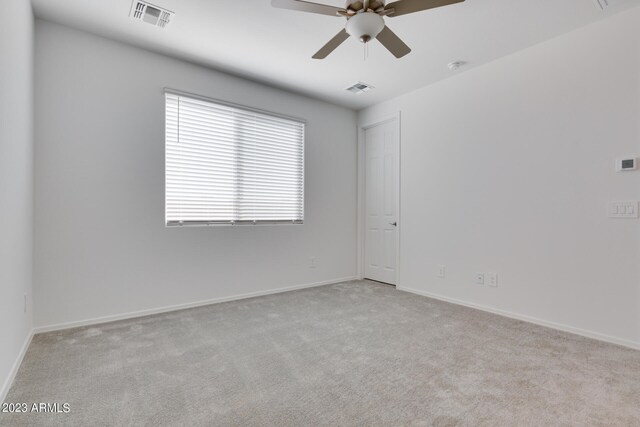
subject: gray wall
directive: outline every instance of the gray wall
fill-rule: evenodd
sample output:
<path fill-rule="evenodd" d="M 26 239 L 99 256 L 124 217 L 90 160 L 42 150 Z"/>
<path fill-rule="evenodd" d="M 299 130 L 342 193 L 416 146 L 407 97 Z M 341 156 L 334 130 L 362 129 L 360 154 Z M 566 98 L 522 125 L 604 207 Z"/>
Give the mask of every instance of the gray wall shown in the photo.
<path fill-rule="evenodd" d="M 281 288 L 352 277 L 356 274 L 356 114 L 351 110 L 285 92 L 44 21 L 36 21 L 36 240 L 34 289 L 37 307 L 36 326 L 48 326 Z M 164 228 L 164 107 L 163 86 L 307 119 L 305 224 L 300 226 L 208 227 Z M 311 256 L 317 257 L 317 267 L 309 268 Z"/>
<path fill-rule="evenodd" d="M 2 401 L 16 362 L 32 328 L 31 296 L 32 269 L 33 214 L 33 17 L 29 0 L 3 0 L 0 5 L 3 21 L 0 27 L 0 323 L 0 401 Z M 27 313 L 23 310 L 25 294 L 28 300 Z"/>
<path fill-rule="evenodd" d="M 482 307 L 561 328 L 640 347 L 640 220 L 607 219 L 607 201 L 640 199 L 640 172 L 615 173 L 614 158 L 640 151 L 640 9 L 635 9 L 458 75 L 447 80 L 362 111 L 359 119 L 364 123 L 400 110 L 402 114 L 400 286 L 430 295 Z M 498 272 L 498 288 L 474 285 L 475 272 Z M 445 280 L 436 277 L 439 264 L 448 267 Z"/>

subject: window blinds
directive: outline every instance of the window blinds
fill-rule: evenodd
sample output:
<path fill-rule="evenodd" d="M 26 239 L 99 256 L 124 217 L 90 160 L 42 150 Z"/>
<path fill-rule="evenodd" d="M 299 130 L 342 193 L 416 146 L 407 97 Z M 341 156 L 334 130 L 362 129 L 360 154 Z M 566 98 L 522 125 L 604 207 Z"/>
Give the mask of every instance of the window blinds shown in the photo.
<path fill-rule="evenodd" d="M 305 124 L 301 121 L 245 108 L 166 91 L 166 194 L 166 225 L 252 224 L 265 223 L 302 223 L 304 208 L 304 144 Z"/>

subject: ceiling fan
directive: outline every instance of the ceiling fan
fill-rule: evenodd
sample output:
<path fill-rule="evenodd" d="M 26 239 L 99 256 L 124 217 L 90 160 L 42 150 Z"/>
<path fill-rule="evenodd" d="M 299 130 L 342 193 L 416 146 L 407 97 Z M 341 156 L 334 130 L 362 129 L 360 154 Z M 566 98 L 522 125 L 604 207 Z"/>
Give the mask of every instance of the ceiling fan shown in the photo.
<path fill-rule="evenodd" d="M 384 16 L 393 17 L 462 2 L 466 0 L 398 0 L 386 5 L 384 0 L 348 0 L 344 8 L 298 0 L 272 0 L 272 6 L 279 8 L 347 18 L 346 27 L 335 36 L 312 57 L 316 59 L 324 59 L 347 39 L 352 35 L 365 44 L 375 38 L 398 59 L 412 51 L 398 36 L 387 27 L 384 21 Z"/>

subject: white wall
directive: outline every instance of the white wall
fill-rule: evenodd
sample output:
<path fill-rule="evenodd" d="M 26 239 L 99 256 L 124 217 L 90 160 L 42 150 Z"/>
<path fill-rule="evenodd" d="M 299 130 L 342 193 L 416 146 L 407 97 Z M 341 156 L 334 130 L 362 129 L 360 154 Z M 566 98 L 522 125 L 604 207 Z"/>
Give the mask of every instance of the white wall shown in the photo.
<path fill-rule="evenodd" d="M 0 26 L 0 320 L 0 403 L 4 397 L 19 356 L 32 328 L 32 317 L 30 303 L 32 291 L 33 192 L 33 18 L 30 2 L 22 0 L 3 0 L 0 5 L 3 22 Z M 28 311 L 24 312 L 24 294 L 28 299 Z"/>
<path fill-rule="evenodd" d="M 46 326 L 273 289 L 352 277 L 356 274 L 356 113 L 350 110 L 289 93 L 43 21 L 36 21 L 36 239 L 34 288 L 37 312 L 35 320 L 37 326 Z M 300 226 L 202 227 L 164 228 L 164 86 L 307 119 L 305 224 Z M 317 257 L 317 268 L 309 268 L 309 257 Z"/>
<path fill-rule="evenodd" d="M 363 124 L 400 110 L 402 115 L 401 228 L 400 287 L 512 313 L 640 345 L 640 220 L 607 220 L 605 210 L 606 201 L 640 199 L 640 171 L 623 174 L 614 173 L 614 157 L 640 151 L 640 9 L 630 11 L 365 110 L 358 117 Z M 499 272 L 499 288 L 473 285 L 475 272 Z M 447 266 L 446 280 L 435 278 L 439 263 Z"/>

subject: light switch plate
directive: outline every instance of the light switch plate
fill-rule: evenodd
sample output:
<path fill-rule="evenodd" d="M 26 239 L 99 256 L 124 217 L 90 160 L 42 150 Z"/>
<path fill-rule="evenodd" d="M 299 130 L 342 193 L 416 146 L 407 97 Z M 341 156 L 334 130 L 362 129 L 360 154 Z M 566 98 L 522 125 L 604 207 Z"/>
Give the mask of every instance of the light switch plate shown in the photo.
<path fill-rule="evenodd" d="M 446 267 L 443 265 L 439 265 L 437 277 L 440 278 L 445 278 L 446 272 Z"/>
<path fill-rule="evenodd" d="M 613 201 L 608 203 L 607 208 L 607 213 L 609 218 L 639 218 L 639 205 L 638 201 Z"/>
<path fill-rule="evenodd" d="M 476 273 L 475 278 L 475 283 L 479 285 L 484 285 L 485 281 L 484 273 Z"/>

